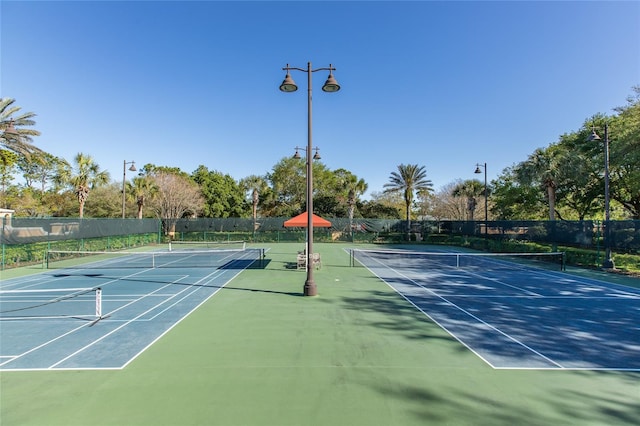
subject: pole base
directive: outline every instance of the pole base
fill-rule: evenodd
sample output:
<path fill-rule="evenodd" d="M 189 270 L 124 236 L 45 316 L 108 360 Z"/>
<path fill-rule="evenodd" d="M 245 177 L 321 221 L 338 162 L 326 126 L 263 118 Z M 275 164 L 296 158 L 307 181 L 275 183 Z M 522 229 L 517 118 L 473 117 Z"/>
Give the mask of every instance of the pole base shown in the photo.
<path fill-rule="evenodd" d="M 303 295 L 306 296 L 317 296 L 317 287 L 315 283 L 316 282 L 305 282 L 303 289 Z"/>

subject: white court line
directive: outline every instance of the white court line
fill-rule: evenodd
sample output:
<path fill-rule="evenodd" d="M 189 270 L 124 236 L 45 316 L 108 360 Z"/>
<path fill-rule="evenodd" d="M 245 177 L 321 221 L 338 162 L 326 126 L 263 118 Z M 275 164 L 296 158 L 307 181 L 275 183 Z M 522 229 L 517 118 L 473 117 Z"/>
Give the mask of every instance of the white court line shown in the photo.
<path fill-rule="evenodd" d="M 520 295 L 488 295 L 466 294 L 450 294 L 449 297 L 488 299 L 546 299 L 571 300 L 590 300 L 594 301 L 617 300 L 639 300 L 640 296 L 633 295 L 603 296 L 564 296 L 566 295 L 558 296 L 541 296 L 537 297 Z"/>

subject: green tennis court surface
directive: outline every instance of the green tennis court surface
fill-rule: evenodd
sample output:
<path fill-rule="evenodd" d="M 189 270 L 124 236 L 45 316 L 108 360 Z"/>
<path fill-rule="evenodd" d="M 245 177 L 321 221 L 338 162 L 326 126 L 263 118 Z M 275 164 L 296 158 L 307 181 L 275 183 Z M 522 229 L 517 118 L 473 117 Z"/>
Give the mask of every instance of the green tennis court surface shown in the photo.
<path fill-rule="evenodd" d="M 121 370 L 25 371 L 4 371 L 1 376 L 1 421 L 3 425 L 422 425 L 427 424 L 520 425 L 577 424 L 635 424 L 640 412 L 640 373 L 627 371 L 495 370 L 429 319 L 412 304 L 364 268 L 349 267 L 349 256 L 339 244 L 316 244 L 316 248 L 322 255 L 322 269 L 314 272 L 320 296 L 311 298 L 300 297 L 305 273 L 292 268 L 299 245 L 279 244 L 271 246 L 265 269 L 246 269 Z"/>

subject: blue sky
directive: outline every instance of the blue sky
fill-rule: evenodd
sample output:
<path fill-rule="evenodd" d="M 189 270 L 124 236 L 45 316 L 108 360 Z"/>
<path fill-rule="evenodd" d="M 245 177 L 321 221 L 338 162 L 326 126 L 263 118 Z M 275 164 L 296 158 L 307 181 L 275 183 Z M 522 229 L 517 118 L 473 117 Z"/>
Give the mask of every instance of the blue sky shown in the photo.
<path fill-rule="evenodd" d="M 579 129 L 586 119 L 598 113 L 613 114 L 612 109 L 625 104 L 633 86 L 640 84 L 640 2 L 514 1 L 492 2 L 380 1 L 320 2 L 298 1 L 195 1 L 191 2 L 7 1 L 0 2 L 1 96 L 14 98 L 22 110 L 37 113 L 38 147 L 70 161 L 77 152 L 89 154 L 117 181 L 121 181 L 123 160 L 178 167 L 191 174 L 200 164 L 236 178 L 267 174 L 278 161 L 293 154 L 295 145 L 305 146 L 307 137 L 307 73 L 292 71 L 300 90 L 289 94 L 278 91 L 286 65 L 319 68 L 333 64 L 341 90 L 333 95 L 320 91 L 328 73 L 313 72 L 313 143 L 320 148 L 323 163 L 331 169 L 346 168 L 370 184 L 368 193 L 379 192 L 400 163 L 424 165 L 436 189 L 459 179 L 474 179 L 475 164 L 486 162 L 489 180 L 498 176 L 503 169 L 526 159 L 535 149 L 557 141 L 561 134 Z"/>

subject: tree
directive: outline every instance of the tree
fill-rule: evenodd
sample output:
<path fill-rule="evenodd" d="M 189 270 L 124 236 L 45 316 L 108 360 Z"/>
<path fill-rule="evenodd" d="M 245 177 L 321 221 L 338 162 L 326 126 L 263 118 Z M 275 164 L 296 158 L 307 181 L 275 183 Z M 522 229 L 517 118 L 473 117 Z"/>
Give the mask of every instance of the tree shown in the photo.
<path fill-rule="evenodd" d="M 393 217 L 400 219 L 403 217 L 403 212 L 405 204 L 401 193 L 395 192 L 379 192 L 375 191 L 371 193 L 371 202 L 378 204 L 385 207 L 384 210 L 390 209 L 387 211 L 395 210 Z"/>
<path fill-rule="evenodd" d="M 254 175 L 250 175 L 240 181 L 240 186 L 245 192 L 249 192 L 250 194 L 252 209 L 253 226 L 254 232 L 256 231 L 258 226 L 257 221 L 257 212 L 258 206 L 260 199 L 260 194 L 268 189 L 268 184 L 265 178 L 260 176 Z"/>
<path fill-rule="evenodd" d="M 430 210 L 431 215 L 438 220 L 465 220 L 465 213 L 468 207 L 466 201 L 459 197 L 455 197 L 452 195 L 456 187 L 462 183 L 458 180 L 447 184 L 440 188 L 433 198 Z"/>
<path fill-rule="evenodd" d="M 84 207 L 90 191 L 96 187 L 105 184 L 109 182 L 109 174 L 105 171 L 101 171 L 99 165 L 95 162 L 91 156 L 79 152 L 74 159 L 74 165 L 75 169 L 68 181 L 72 188 L 79 204 L 79 217 L 82 218 L 84 214 Z"/>
<path fill-rule="evenodd" d="M 474 221 L 474 214 L 477 203 L 477 198 L 484 195 L 484 186 L 479 180 L 465 180 L 454 187 L 451 194 L 453 197 L 464 198 L 466 199 L 466 204 L 469 215 L 468 220 Z"/>
<path fill-rule="evenodd" d="M 15 99 L 9 98 L 0 98 L 0 145 L 13 152 L 28 157 L 33 153 L 41 152 L 41 150 L 33 145 L 33 136 L 39 136 L 40 132 L 34 129 L 25 128 L 25 126 L 32 126 L 36 124 L 33 118 L 36 114 L 29 112 L 15 116 L 12 116 L 20 111 L 22 107 L 14 106 Z"/>
<path fill-rule="evenodd" d="M 640 219 L 640 90 L 640 86 L 633 86 L 634 93 L 627 98 L 627 105 L 615 109 L 619 115 L 611 123 L 611 129 L 612 141 L 610 145 L 611 155 L 612 183 L 612 198 L 621 204 L 633 219 Z"/>
<path fill-rule="evenodd" d="M 263 204 L 264 210 L 273 216 L 290 216 L 301 213 L 306 209 L 306 162 L 293 158 L 284 158 L 272 168 L 272 172 L 267 174 L 266 179 L 270 183 L 273 192 L 266 197 Z M 320 161 L 313 161 L 313 192 L 314 200 L 327 200 L 327 197 L 336 197 L 336 175 Z M 321 203 L 317 207 L 328 207 L 328 203 Z M 328 214 L 332 216 L 332 212 L 325 211 L 320 214 Z M 314 210 L 319 213 L 316 207 L 314 202 Z"/>
<path fill-rule="evenodd" d="M 6 194 L 7 185 L 13 180 L 13 176 L 12 176 L 15 165 L 18 159 L 18 155 L 12 151 L 0 149 L 0 181 L 3 205 L 6 209 L 7 205 Z"/>
<path fill-rule="evenodd" d="M 346 191 L 346 203 L 348 207 L 347 211 L 349 220 L 350 230 L 350 234 L 353 234 L 353 221 L 356 204 L 360 196 L 366 192 L 368 186 L 364 180 L 359 178 L 350 172 L 344 169 L 339 169 L 334 171 L 340 192 L 345 193 Z"/>
<path fill-rule="evenodd" d="M 85 208 L 85 214 L 90 217 L 99 218 L 107 218 L 120 217 L 121 213 L 121 204 L 122 190 L 121 183 L 117 182 L 111 182 L 93 188 L 91 192 L 91 203 L 87 204 Z"/>
<path fill-rule="evenodd" d="M 203 215 L 206 217 L 243 217 L 246 213 L 244 202 L 244 192 L 239 185 L 230 175 L 215 171 L 209 171 L 206 166 L 200 165 L 196 171 L 192 175 L 193 180 L 199 185 L 201 193 L 204 198 Z"/>
<path fill-rule="evenodd" d="M 204 201 L 200 193 L 199 187 L 193 180 L 182 175 L 172 173 L 164 171 L 154 172 L 150 177 L 157 188 L 157 194 L 152 201 L 151 206 L 155 212 L 158 218 L 163 219 L 163 224 L 164 232 L 172 237 L 175 232 L 175 225 L 178 219 L 185 217 L 196 216 L 198 212 L 202 210 Z"/>
<path fill-rule="evenodd" d="M 594 161 L 589 155 L 585 155 L 584 146 L 587 132 L 582 131 L 562 135 L 556 149 L 563 150 L 563 154 L 558 156 L 557 188 L 556 192 L 557 202 L 556 206 L 558 217 L 562 220 L 568 218 L 582 220 L 596 212 L 599 208 L 603 192 L 603 184 L 600 178 L 602 167 Z"/>
<path fill-rule="evenodd" d="M 52 216 L 51 211 L 47 203 L 43 202 L 42 197 L 42 193 L 35 191 L 31 188 L 24 188 L 16 198 L 16 201 L 13 207 L 16 216 L 31 217 L 35 217 Z"/>
<path fill-rule="evenodd" d="M 49 191 L 39 194 L 42 206 L 43 215 L 49 215 L 55 217 L 70 217 L 74 215 L 77 209 L 72 190 L 68 190 L 63 192 Z"/>
<path fill-rule="evenodd" d="M 555 220 L 555 216 L 556 190 L 558 186 L 558 178 L 560 173 L 559 162 L 561 151 L 553 145 L 545 149 L 539 148 L 530 155 L 528 159 L 520 164 L 516 171 L 520 180 L 527 185 L 540 186 L 546 193 L 549 209 L 549 220 Z"/>
<path fill-rule="evenodd" d="M 188 178 L 191 176 L 189 174 L 183 171 L 179 167 L 159 166 L 149 163 L 143 166 L 139 171 L 139 176 L 153 176 L 161 172 L 164 172 Z"/>
<path fill-rule="evenodd" d="M 72 167 L 66 160 L 60 158 L 60 161 L 55 161 L 54 164 L 55 171 L 51 179 L 52 185 L 51 192 L 58 193 L 64 190 L 68 183 L 71 178 L 73 172 Z"/>
<path fill-rule="evenodd" d="M 530 220 L 543 219 L 546 214 L 544 200 L 540 195 L 540 191 L 538 187 L 524 184 L 519 180 L 516 166 L 505 169 L 497 179 L 493 181 L 492 198 L 492 214 L 499 220 Z"/>
<path fill-rule="evenodd" d="M 27 187 L 34 188 L 35 184 L 39 184 L 41 193 L 45 191 L 48 183 L 52 183 L 55 189 L 57 188 L 56 183 L 56 179 L 63 175 L 70 175 L 68 171 L 70 168 L 69 164 L 64 160 L 55 156 L 45 152 L 41 152 L 33 155 L 29 158 L 23 157 L 18 160 L 18 167 L 21 172 Z"/>
<path fill-rule="evenodd" d="M 410 211 L 414 198 L 415 191 L 424 191 L 429 192 L 433 191 L 433 185 L 431 181 L 427 179 L 425 167 L 416 165 L 410 165 L 399 164 L 397 172 L 392 172 L 389 179 L 391 181 L 383 185 L 386 188 L 384 192 L 399 193 L 403 194 L 406 210 L 407 234 L 408 238 L 411 228 L 411 218 Z"/>
<path fill-rule="evenodd" d="M 366 218 L 391 219 L 401 219 L 401 212 L 397 208 L 378 201 L 371 200 L 369 201 L 364 201 L 358 204 L 358 209 L 362 216 Z"/>
<path fill-rule="evenodd" d="M 157 194 L 158 190 L 152 179 L 147 176 L 138 176 L 133 178 L 132 182 L 127 182 L 127 194 L 134 199 L 137 206 L 137 219 L 143 219 L 143 208 L 147 203 L 151 199 Z"/>
<path fill-rule="evenodd" d="M 302 212 L 306 197 L 306 182 L 305 178 L 306 168 L 304 162 L 290 157 L 281 159 L 266 176 L 267 180 L 271 185 L 272 192 L 264 204 L 272 216 L 291 216 Z"/>

